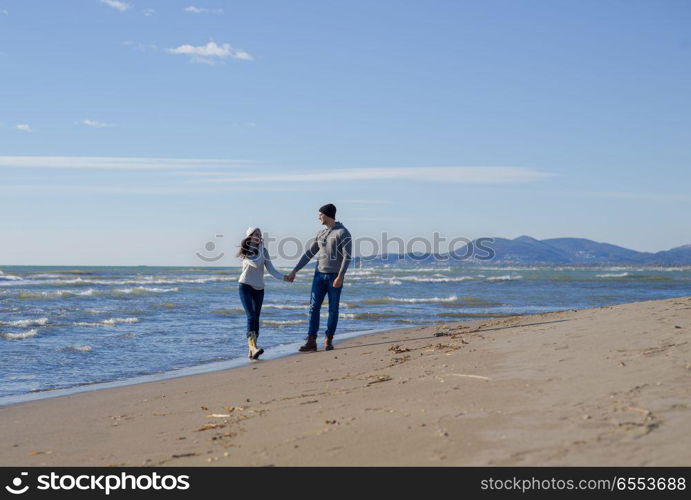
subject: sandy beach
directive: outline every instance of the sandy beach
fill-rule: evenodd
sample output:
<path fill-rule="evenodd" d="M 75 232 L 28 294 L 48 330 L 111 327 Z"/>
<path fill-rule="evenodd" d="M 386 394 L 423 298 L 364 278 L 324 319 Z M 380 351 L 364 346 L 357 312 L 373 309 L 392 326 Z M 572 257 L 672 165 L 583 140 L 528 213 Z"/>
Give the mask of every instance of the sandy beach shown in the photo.
<path fill-rule="evenodd" d="M 296 355 L 218 372 L 40 400 L 0 408 L 0 466 L 128 465 L 177 466 L 200 465 L 635 465 L 691 465 L 691 297 L 615 306 L 396 330 L 358 337 L 338 343 L 334 351 Z"/>

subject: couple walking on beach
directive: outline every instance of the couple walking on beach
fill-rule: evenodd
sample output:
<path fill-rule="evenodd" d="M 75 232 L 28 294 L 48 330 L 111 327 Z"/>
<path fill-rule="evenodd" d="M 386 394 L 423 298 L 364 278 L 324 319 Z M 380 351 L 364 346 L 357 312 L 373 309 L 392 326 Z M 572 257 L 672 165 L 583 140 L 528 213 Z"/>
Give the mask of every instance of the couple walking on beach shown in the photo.
<path fill-rule="evenodd" d="M 309 313 L 310 317 L 306 343 L 298 349 L 302 352 L 317 351 L 317 335 L 319 328 L 321 307 L 325 297 L 328 296 L 329 304 L 327 327 L 325 333 L 325 350 L 333 350 L 333 339 L 338 321 L 340 297 L 345 275 L 351 260 L 352 242 L 350 233 L 340 222 L 336 221 L 336 207 L 332 204 L 326 204 L 319 209 L 319 222 L 326 227 L 317 233 L 315 240 L 308 247 L 292 271 L 287 275 L 281 275 L 275 268 L 264 245 L 261 230 L 257 227 L 247 228 L 246 236 L 241 242 L 238 254 L 242 261 L 242 270 L 239 280 L 239 296 L 247 317 L 247 326 L 248 358 L 257 360 L 264 351 L 256 345 L 259 334 L 260 316 L 264 295 L 264 270 L 266 269 L 274 278 L 292 283 L 298 272 L 318 253 L 318 261 L 313 278 L 310 299 Z"/>

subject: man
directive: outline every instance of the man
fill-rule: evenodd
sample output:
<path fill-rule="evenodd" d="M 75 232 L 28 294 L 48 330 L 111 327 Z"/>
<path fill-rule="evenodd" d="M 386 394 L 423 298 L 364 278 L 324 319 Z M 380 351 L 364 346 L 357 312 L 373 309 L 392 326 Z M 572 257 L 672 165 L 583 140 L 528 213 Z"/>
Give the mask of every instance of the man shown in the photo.
<path fill-rule="evenodd" d="M 291 273 L 287 276 L 286 280 L 293 282 L 298 271 L 302 268 L 319 252 L 319 257 L 312 284 L 310 303 L 310 319 L 307 339 L 305 344 L 299 348 L 299 352 L 309 352 L 318 350 L 316 342 L 320 318 L 320 311 L 324 299 L 328 294 L 329 302 L 329 311 L 325 339 L 325 350 L 333 350 L 333 338 L 338 322 L 340 296 L 346 272 L 351 260 L 352 248 L 352 242 L 350 233 L 341 223 L 336 221 L 336 207 L 332 204 L 326 204 L 319 209 L 319 220 L 326 228 L 317 233 L 315 241 L 305 252 Z"/>

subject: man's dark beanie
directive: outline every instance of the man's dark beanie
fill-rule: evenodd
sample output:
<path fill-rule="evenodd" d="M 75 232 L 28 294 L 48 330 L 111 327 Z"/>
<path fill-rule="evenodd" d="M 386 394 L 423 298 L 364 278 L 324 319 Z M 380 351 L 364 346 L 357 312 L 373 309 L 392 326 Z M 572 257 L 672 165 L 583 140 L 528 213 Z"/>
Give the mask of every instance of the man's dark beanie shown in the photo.
<path fill-rule="evenodd" d="M 320 206 L 319 212 L 333 219 L 335 219 L 336 215 L 336 209 L 335 205 L 331 204 L 327 204 L 321 207 Z"/>

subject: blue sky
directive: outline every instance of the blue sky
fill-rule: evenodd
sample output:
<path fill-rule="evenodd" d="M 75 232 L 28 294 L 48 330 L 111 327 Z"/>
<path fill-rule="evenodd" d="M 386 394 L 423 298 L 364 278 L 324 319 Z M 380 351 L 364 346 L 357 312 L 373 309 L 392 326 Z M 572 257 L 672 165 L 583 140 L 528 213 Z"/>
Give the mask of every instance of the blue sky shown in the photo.
<path fill-rule="evenodd" d="M 248 225 L 259 225 L 275 237 L 310 238 L 318 228 L 316 209 L 327 201 L 337 204 L 340 218 L 356 236 L 430 237 L 436 231 L 449 238 L 489 236 L 584 237 L 653 252 L 691 242 L 691 147 L 691 4 L 687 1 L 442 1 L 230 1 L 0 0 L 0 203 L 0 264 L 200 264 L 195 255 L 210 239 L 229 254 Z M 229 256 L 218 264 L 236 265 Z"/>

